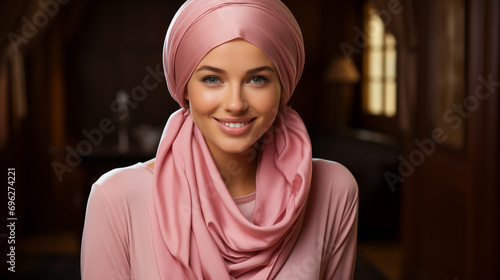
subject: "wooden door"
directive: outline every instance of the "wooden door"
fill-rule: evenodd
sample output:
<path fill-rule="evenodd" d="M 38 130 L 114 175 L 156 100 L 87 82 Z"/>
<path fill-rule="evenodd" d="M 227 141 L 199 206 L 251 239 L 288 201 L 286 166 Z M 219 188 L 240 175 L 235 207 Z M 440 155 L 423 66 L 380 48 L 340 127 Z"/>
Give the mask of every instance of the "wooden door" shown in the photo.
<path fill-rule="evenodd" d="M 403 157 L 406 161 L 400 163 L 400 173 L 406 176 L 402 189 L 403 195 L 402 236 L 404 263 L 402 279 L 500 279 L 500 272 L 496 267 L 500 260 L 498 236 L 500 236 L 499 185 L 498 173 L 500 169 L 499 160 L 500 100 L 499 45 L 500 25 L 498 17 L 500 13 L 500 2 L 492 0 L 468 1 L 451 1 L 423 1 L 416 4 L 416 14 L 419 38 L 418 98 L 414 119 L 416 125 L 405 141 L 405 153 Z M 463 12 L 463 22 L 459 16 Z"/>

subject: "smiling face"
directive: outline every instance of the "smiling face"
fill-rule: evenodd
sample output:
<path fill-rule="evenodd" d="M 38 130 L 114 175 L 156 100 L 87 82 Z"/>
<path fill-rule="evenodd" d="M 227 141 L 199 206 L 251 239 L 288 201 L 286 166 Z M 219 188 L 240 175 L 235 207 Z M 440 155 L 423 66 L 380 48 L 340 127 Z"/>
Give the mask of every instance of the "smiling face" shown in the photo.
<path fill-rule="evenodd" d="M 213 49 L 201 60 L 187 84 L 185 96 L 189 103 L 189 108 L 194 121 L 202 133 L 214 158 L 231 156 L 230 154 L 245 152 L 253 144 L 267 131 L 274 121 L 280 105 L 281 85 L 278 73 L 273 63 L 260 49 L 244 40 L 238 39 L 223 44 Z"/>

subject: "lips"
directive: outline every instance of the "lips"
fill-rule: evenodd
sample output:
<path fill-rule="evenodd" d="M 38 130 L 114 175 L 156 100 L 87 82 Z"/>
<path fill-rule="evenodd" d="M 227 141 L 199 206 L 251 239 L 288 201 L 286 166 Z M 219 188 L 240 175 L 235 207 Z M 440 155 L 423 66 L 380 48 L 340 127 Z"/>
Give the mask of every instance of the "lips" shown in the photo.
<path fill-rule="evenodd" d="M 249 129 L 250 125 L 255 119 L 256 118 L 215 118 L 215 120 L 219 123 L 222 130 L 231 135 L 239 135 L 244 133 Z"/>
<path fill-rule="evenodd" d="M 215 118 L 217 121 L 229 127 L 235 127 L 238 125 L 243 126 L 253 121 L 256 118 Z"/>
<path fill-rule="evenodd" d="M 239 128 L 247 124 L 245 123 L 224 123 L 220 122 L 223 124 L 228 127 L 233 128 Z"/>

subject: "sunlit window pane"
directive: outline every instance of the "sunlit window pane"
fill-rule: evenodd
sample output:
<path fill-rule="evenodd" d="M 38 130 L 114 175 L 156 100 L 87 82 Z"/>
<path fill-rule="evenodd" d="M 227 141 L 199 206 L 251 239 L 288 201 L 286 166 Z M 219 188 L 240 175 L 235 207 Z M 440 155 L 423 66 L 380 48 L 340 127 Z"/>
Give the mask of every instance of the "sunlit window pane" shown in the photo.
<path fill-rule="evenodd" d="M 384 44 L 384 24 L 380 17 L 377 15 L 376 10 L 372 9 L 371 8 L 369 13 L 370 15 L 367 21 L 366 20 L 365 31 L 367 35 L 367 41 L 368 45 L 382 47 Z"/>
<path fill-rule="evenodd" d="M 385 97 L 384 112 L 387 117 L 392 117 L 396 115 L 396 83 L 394 82 L 386 82 L 385 85 Z"/>
<path fill-rule="evenodd" d="M 387 49 L 385 53 L 385 77 L 390 78 L 395 78 L 396 76 L 396 50 L 394 49 Z"/>
<path fill-rule="evenodd" d="M 368 87 L 367 104 L 367 108 L 368 112 L 375 115 L 379 115 L 383 113 L 384 112 L 383 97 L 383 83 L 371 82 Z"/>
<path fill-rule="evenodd" d="M 367 35 L 367 46 L 364 51 L 364 62 L 363 73 L 364 83 L 363 90 L 364 100 L 363 107 L 366 112 L 373 115 L 378 115 L 390 117 L 394 117 L 397 112 L 397 87 L 396 83 L 397 69 L 397 53 L 396 46 L 397 44 L 395 36 L 385 30 L 383 22 L 374 8 L 367 3 L 365 14 L 365 32 Z"/>
<path fill-rule="evenodd" d="M 389 33 L 386 33 L 384 37 L 385 41 L 385 47 L 388 48 L 395 48 L 396 46 L 396 40 L 393 34 Z"/>
<path fill-rule="evenodd" d="M 370 51 L 368 55 L 368 72 L 370 77 L 373 78 L 377 77 L 378 78 L 383 78 L 383 73 L 384 75 L 383 68 L 384 65 L 383 60 L 384 56 L 382 51 Z"/>

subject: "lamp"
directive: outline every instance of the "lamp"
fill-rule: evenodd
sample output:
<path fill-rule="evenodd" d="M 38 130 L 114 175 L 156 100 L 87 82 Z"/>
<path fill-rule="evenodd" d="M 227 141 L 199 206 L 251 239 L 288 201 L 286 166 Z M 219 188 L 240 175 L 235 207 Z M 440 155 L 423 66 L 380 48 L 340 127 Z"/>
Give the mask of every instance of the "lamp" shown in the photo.
<path fill-rule="evenodd" d="M 360 81 L 360 75 L 353 61 L 346 57 L 342 56 L 336 56 L 330 63 L 324 75 L 324 79 L 329 85 L 329 91 L 326 97 L 328 99 L 326 103 L 330 110 L 326 110 L 330 113 L 333 106 L 333 116 L 328 116 L 327 118 L 332 119 L 335 129 L 341 131 L 346 131 L 348 125 L 350 125 L 353 108 L 354 90 L 354 85 Z"/>
<path fill-rule="evenodd" d="M 352 61 L 348 58 L 344 57 L 335 57 L 329 65 L 324 77 L 326 82 L 333 83 L 356 83 L 360 81 L 360 75 L 356 67 Z"/>

